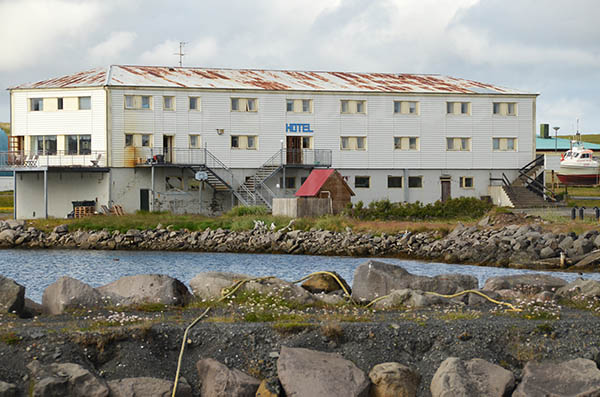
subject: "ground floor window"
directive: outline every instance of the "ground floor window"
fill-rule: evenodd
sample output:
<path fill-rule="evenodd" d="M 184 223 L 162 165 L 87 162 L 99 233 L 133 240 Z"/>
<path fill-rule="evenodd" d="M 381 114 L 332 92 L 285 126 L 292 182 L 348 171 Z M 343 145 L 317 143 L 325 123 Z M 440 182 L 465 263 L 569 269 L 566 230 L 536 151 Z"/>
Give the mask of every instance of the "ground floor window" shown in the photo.
<path fill-rule="evenodd" d="M 65 150 L 68 155 L 87 155 L 91 154 L 91 135 L 67 135 L 65 138 Z"/>
<path fill-rule="evenodd" d="M 394 176 L 388 175 L 388 188 L 402 188 L 402 176 Z"/>
<path fill-rule="evenodd" d="M 463 188 L 468 189 L 472 189 L 473 187 L 473 182 L 474 178 L 473 177 L 463 176 L 464 177 L 460 177 L 460 187 Z"/>
<path fill-rule="evenodd" d="M 31 152 L 42 155 L 57 155 L 57 135 L 49 135 L 45 136 L 30 136 Z"/>
<path fill-rule="evenodd" d="M 408 181 L 409 188 L 422 188 L 423 186 L 423 177 L 421 176 L 409 176 Z"/>
<path fill-rule="evenodd" d="M 370 186 L 370 177 L 368 176 L 355 176 L 355 188 L 369 188 Z"/>
<path fill-rule="evenodd" d="M 285 188 L 288 189 L 295 189 L 296 187 L 296 177 L 286 177 L 285 180 Z M 280 186 L 283 186 L 283 178 L 280 178 Z"/>
<path fill-rule="evenodd" d="M 239 149 L 256 150 L 258 147 L 258 136 L 248 135 L 231 135 L 231 149 Z"/>

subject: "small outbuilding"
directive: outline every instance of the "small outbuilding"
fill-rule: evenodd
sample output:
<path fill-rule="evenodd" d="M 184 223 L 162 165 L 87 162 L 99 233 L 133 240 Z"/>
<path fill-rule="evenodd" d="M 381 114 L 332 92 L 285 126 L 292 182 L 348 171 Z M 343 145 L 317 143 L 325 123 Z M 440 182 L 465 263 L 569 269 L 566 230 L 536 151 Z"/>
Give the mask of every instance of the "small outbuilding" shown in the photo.
<path fill-rule="evenodd" d="M 316 169 L 311 172 L 306 180 L 295 194 L 296 198 L 290 199 L 274 199 L 273 206 L 273 214 L 295 217 L 312 216 L 319 216 L 327 214 L 339 214 L 351 201 L 351 197 L 355 195 L 352 190 L 341 175 L 335 169 Z"/>

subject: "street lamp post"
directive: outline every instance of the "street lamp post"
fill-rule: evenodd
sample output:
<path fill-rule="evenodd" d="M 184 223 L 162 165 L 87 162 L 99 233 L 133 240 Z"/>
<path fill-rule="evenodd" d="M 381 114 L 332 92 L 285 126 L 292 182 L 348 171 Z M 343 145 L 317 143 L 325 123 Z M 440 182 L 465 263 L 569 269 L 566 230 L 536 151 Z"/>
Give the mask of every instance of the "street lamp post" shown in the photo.
<path fill-rule="evenodd" d="M 555 152 L 557 152 L 557 137 L 558 129 L 559 131 L 560 127 L 556 126 L 552 128 L 555 130 Z"/>

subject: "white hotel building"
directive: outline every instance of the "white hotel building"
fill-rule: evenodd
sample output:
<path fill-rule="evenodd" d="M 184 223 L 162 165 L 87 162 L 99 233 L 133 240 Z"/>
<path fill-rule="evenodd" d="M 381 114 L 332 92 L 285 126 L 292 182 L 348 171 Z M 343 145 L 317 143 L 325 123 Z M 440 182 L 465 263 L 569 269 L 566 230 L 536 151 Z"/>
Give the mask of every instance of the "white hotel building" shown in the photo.
<path fill-rule="evenodd" d="M 495 195 L 493 187 L 501 177 L 514 181 L 520 168 L 534 159 L 536 94 L 446 76 L 401 74 L 218 69 L 115 65 L 10 88 L 12 134 L 8 153 L 2 153 L 1 166 L 15 171 L 16 218 L 64 217 L 73 210 L 73 201 L 93 201 L 97 208 L 119 204 L 127 213 L 139 210 L 169 210 L 180 213 L 209 213 L 223 211 L 238 203 L 270 205 L 274 197 L 291 197 L 314 167 L 334 167 L 344 176 L 356 194 L 353 200 L 367 202 L 387 198 L 393 201 L 430 202 L 451 197 Z"/>

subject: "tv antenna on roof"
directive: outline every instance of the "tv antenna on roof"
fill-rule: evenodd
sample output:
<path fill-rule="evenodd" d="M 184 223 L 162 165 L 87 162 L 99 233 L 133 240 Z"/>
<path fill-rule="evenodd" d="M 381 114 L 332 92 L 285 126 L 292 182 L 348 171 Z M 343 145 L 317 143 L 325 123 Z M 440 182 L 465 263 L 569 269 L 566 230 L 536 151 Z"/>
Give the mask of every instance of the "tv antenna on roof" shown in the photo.
<path fill-rule="evenodd" d="M 187 44 L 187 42 L 179 42 L 179 51 L 178 53 L 174 53 L 174 55 L 178 55 L 179 57 L 179 67 L 182 67 L 182 64 L 183 56 L 185 56 L 184 49 L 185 44 Z"/>

